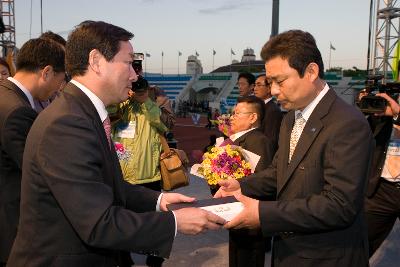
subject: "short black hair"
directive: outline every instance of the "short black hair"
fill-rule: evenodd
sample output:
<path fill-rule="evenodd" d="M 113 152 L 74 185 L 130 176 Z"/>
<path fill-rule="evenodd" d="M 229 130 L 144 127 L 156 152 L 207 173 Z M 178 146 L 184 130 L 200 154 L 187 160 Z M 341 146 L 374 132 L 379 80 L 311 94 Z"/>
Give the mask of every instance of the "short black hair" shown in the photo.
<path fill-rule="evenodd" d="M 137 81 L 133 82 L 132 83 L 132 90 L 135 92 L 139 92 L 148 90 L 149 86 L 148 81 L 144 78 L 142 76 L 138 76 L 138 77 Z"/>
<path fill-rule="evenodd" d="M 253 84 L 255 84 L 255 77 L 252 73 L 246 72 L 242 72 L 244 73 L 240 73 L 238 77 L 238 81 L 241 78 L 245 78 L 250 85 Z"/>
<path fill-rule="evenodd" d="M 18 53 L 16 61 L 16 68 L 17 72 L 20 71 L 35 72 L 44 68 L 49 65 L 52 66 L 55 72 L 65 72 L 65 52 L 63 47 L 58 43 L 52 40 L 44 38 L 29 39 L 21 48 Z"/>
<path fill-rule="evenodd" d="M 240 97 L 238 98 L 237 103 L 246 103 L 250 104 L 252 108 L 254 108 L 256 115 L 257 113 L 258 120 L 257 120 L 259 124 L 263 121 L 264 117 L 264 112 L 265 114 L 264 107 L 264 102 L 260 99 L 257 97 L 253 95 L 249 95 L 251 96 L 246 96 Z"/>
<path fill-rule="evenodd" d="M 51 31 L 47 31 L 43 33 L 38 37 L 41 38 L 47 38 L 52 40 L 60 44 L 64 47 L 66 46 L 66 41 L 63 37 L 58 34 L 55 33 Z"/>
<path fill-rule="evenodd" d="M 303 77 L 306 69 L 309 64 L 313 62 L 317 64 L 319 68 L 319 78 L 324 79 L 324 66 L 321 54 L 317 47 L 315 39 L 310 33 L 299 30 L 290 30 L 277 35 L 271 38 L 263 47 L 261 53 L 261 58 L 266 62 L 276 57 L 280 57 L 287 60 L 290 67 L 296 69 L 300 77 Z"/>
<path fill-rule="evenodd" d="M 76 28 L 69 36 L 66 46 L 66 67 L 68 74 L 73 77 L 83 75 L 86 73 L 88 66 L 89 53 L 94 49 L 96 49 L 104 56 L 107 61 L 111 61 L 120 49 L 120 41 L 128 41 L 134 37 L 132 33 L 120 27 L 101 21 L 84 21 L 76 27 Z"/>

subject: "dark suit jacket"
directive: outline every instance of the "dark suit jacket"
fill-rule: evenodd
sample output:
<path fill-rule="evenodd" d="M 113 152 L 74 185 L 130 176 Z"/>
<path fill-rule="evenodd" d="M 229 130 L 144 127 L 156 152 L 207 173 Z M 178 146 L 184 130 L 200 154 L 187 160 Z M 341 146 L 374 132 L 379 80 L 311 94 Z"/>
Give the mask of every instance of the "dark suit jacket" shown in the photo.
<path fill-rule="evenodd" d="M 367 197 L 372 197 L 377 189 L 382 172 L 386 157 L 386 153 L 389 143 L 393 127 L 393 123 L 399 124 L 399 119 L 397 122 L 393 121 L 392 117 L 385 117 L 369 116 L 368 119 L 376 144 L 372 159 L 369 180 L 368 188 L 366 193 Z"/>
<path fill-rule="evenodd" d="M 330 89 L 317 105 L 306 124 L 293 155 L 292 160 L 288 163 L 289 146 L 290 136 L 294 121 L 294 111 L 289 112 L 283 120 L 279 138 L 279 148 L 270 167 L 241 181 L 242 192 L 246 195 L 258 198 L 277 192 L 277 201 L 261 201 L 259 205 L 261 228 L 264 235 L 275 235 L 273 259 L 276 266 L 368 266 L 367 236 L 363 213 L 363 197 L 367 180 L 368 166 L 373 147 L 373 138 L 367 122 L 361 112 L 345 103 Z"/>
<path fill-rule="evenodd" d="M 0 230 L 0 262 L 6 262 L 16 235 L 19 216 L 20 193 L 22 170 L 21 172 L 22 159 L 26 138 L 33 122 L 38 114 L 33 110 L 26 95 L 12 82 L 5 80 L 0 85 Z"/>
<path fill-rule="evenodd" d="M 276 151 L 278 144 L 278 140 L 280 127 L 283 116 L 283 115 L 280 109 L 277 105 L 273 100 L 270 100 L 269 102 L 264 105 L 264 117 L 260 128 L 261 128 L 264 134 L 272 141 Z"/>
<path fill-rule="evenodd" d="M 267 168 L 271 164 L 274 154 L 274 147 L 272 141 L 268 138 L 258 129 L 253 130 L 248 132 L 243 135 L 234 141 L 233 144 L 236 145 L 241 146 L 242 148 L 254 153 L 260 156 L 260 159 L 255 169 L 255 172 L 258 172 Z"/>
<path fill-rule="evenodd" d="M 174 238 L 175 224 L 172 212 L 146 212 L 155 210 L 157 200 L 160 193 L 140 186 L 131 185 L 123 180 L 119 163 L 113 145 L 110 149 L 100 117 L 90 99 L 80 90 L 70 83 L 63 94 L 39 115 L 28 136 L 24 156 L 23 174 L 21 196 L 21 211 L 20 224 L 17 235 L 9 260 L 9 267 L 32 266 L 67 266 L 71 267 L 90 266 L 127 266 L 117 261 L 122 251 L 131 251 L 165 257 L 169 256 Z"/>
<path fill-rule="evenodd" d="M 375 192 L 381 176 L 383 167 L 386 157 L 386 153 L 388 146 L 392 130 L 393 121 L 391 117 L 383 117 L 369 116 L 368 120 L 376 142 L 376 146 L 374 151 L 372 160 L 371 165 L 368 188 L 366 193 L 367 197 L 371 197 Z"/>

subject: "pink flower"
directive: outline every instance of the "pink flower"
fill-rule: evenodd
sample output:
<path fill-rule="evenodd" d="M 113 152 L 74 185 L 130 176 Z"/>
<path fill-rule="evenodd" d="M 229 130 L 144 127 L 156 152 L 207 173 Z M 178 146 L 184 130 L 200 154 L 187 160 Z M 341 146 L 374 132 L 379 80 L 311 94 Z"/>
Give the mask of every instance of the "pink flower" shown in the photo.
<path fill-rule="evenodd" d="M 120 143 L 116 142 L 114 143 L 115 147 L 115 150 L 118 152 L 125 153 L 125 151 L 124 146 Z"/>

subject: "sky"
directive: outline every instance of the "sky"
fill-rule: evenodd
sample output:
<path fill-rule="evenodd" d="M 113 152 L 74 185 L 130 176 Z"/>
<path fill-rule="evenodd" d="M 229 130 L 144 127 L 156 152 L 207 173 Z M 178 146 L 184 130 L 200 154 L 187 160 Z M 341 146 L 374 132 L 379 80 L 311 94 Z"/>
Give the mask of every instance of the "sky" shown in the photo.
<path fill-rule="evenodd" d="M 249 48 L 254 49 L 256 57 L 260 59 L 259 55 L 262 47 L 269 38 L 271 32 L 272 0 L 78 0 L 42 0 L 43 8 L 43 31 L 51 30 L 67 38 L 69 33 L 76 25 L 85 20 L 102 20 L 123 27 L 136 35 L 131 41 L 135 51 L 150 54 L 144 66 L 148 72 L 161 73 L 162 59 L 162 50 L 164 54 L 163 67 L 164 74 L 178 73 L 178 61 L 180 73 L 185 73 L 187 57 L 198 52 L 205 74 L 213 70 L 213 50 L 215 50 L 214 69 L 231 63 L 231 49 L 236 53 L 232 58 L 240 61 L 244 49 Z M 362 69 L 366 69 L 367 61 L 369 11 L 369 0 L 280 0 L 279 32 L 294 29 L 299 29 L 310 32 L 315 38 L 324 60 L 325 68 L 329 65 L 330 42 L 336 50 L 331 50 L 331 67 L 351 68 L 355 66 Z M 18 48 L 30 38 L 37 38 L 41 33 L 40 0 L 15 0 L 15 12 L 16 40 Z M 183 54 L 178 58 L 178 51 Z"/>

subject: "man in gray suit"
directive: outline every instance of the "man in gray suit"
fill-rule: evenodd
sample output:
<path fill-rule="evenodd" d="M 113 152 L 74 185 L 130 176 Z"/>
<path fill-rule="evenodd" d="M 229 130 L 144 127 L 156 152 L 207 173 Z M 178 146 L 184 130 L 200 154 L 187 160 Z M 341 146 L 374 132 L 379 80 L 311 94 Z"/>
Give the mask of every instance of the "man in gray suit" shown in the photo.
<path fill-rule="evenodd" d="M 133 81 L 138 78 L 132 67 L 133 49 L 129 41 L 133 35 L 122 28 L 103 22 L 86 21 L 81 24 L 70 34 L 66 47 L 66 68 L 72 79 L 60 96 L 37 117 L 27 138 L 23 162 L 23 175 L 21 189 L 21 216 L 17 236 L 13 246 L 7 267 L 66 266 L 82 267 L 91 266 L 101 267 L 130 266 L 129 251 L 163 257 L 169 257 L 176 232 L 195 234 L 208 229 L 216 229 L 225 221 L 214 214 L 195 208 L 182 209 L 172 212 L 166 209 L 166 204 L 184 201 L 193 201 L 193 199 L 176 193 L 160 193 L 143 187 L 131 185 L 123 180 L 119 163 L 110 135 L 111 127 L 106 106 L 126 100 Z"/>
<path fill-rule="evenodd" d="M 263 47 L 261 55 L 265 62 L 266 75 L 273 94 L 285 109 L 291 111 L 283 118 L 279 139 L 279 148 L 274 157 L 272 165 L 263 171 L 248 177 L 239 182 L 235 180 L 221 182 L 221 189 L 217 192 L 217 196 L 233 194 L 244 204 L 244 210 L 235 218 L 224 226 L 227 228 L 260 228 L 265 236 L 273 235 L 273 261 L 275 267 L 310 266 L 342 266 L 368 266 L 368 250 L 367 235 L 363 212 L 363 197 L 367 180 L 368 165 L 373 146 L 372 135 L 366 120 L 360 111 L 341 100 L 323 79 L 323 62 L 315 41 L 311 34 L 297 30 L 282 33 L 270 39 Z M 256 199 L 276 194 L 276 201 L 260 201 Z"/>

